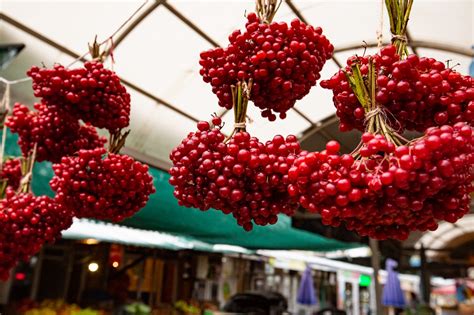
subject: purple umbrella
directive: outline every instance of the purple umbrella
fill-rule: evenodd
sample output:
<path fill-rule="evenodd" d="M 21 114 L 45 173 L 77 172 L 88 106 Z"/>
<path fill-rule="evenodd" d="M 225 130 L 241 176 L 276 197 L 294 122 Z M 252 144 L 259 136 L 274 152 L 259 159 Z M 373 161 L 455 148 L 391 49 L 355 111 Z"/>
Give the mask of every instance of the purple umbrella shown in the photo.
<path fill-rule="evenodd" d="M 302 277 L 298 291 L 297 297 L 297 301 L 299 304 L 306 305 L 316 305 L 317 303 L 312 275 L 312 272 L 310 267 L 308 266 L 304 272 Z"/>
<path fill-rule="evenodd" d="M 405 299 L 403 294 L 398 276 L 398 273 L 393 269 L 397 267 L 397 262 L 391 259 L 387 259 L 386 263 L 387 279 L 383 291 L 382 301 L 383 305 L 392 307 L 403 308 L 405 305 Z"/>

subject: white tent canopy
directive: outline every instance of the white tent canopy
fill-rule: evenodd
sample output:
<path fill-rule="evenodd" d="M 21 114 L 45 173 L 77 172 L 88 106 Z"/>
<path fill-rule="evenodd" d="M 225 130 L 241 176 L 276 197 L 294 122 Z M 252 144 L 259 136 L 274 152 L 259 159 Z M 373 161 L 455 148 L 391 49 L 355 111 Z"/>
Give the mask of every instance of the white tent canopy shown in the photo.
<path fill-rule="evenodd" d="M 198 61 L 200 51 L 211 48 L 214 44 L 226 45 L 228 33 L 245 25 L 244 14 L 254 9 L 254 2 L 250 0 L 149 0 L 121 31 L 116 38 L 123 36 L 123 40 L 117 40 L 113 54 L 116 62 L 113 66 L 120 76 L 136 88 L 128 88 L 132 96 L 132 132 L 127 144 L 129 152 L 156 165 L 167 165 L 169 151 L 190 131 L 194 129 L 194 119 L 207 120 L 213 112 L 222 113 L 209 86 L 200 79 Z M 23 78 L 27 69 L 33 65 L 51 65 L 56 61 L 67 65 L 76 58 L 70 55 L 81 55 L 87 51 L 87 45 L 97 33 L 99 40 L 107 39 L 144 1 L 104 0 L 97 1 L 49 0 L 36 1 L 12 0 L 3 0 L 0 7 L 4 21 L 0 21 L 0 43 L 24 43 L 26 48 L 0 76 L 10 80 Z M 314 25 L 320 26 L 337 50 L 356 44 L 373 43 L 380 24 L 381 1 L 371 0 L 334 0 L 330 1 L 308 0 L 284 1 L 275 19 L 289 21 L 298 14 Z M 464 51 L 464 55 L 445 51 L 422 48 L 417 49 L 418 54 L 459 63 L 458 70 L 466 74 L 471 59 L 468 55 L 473 42 L 473 2 L 469 0 L 416 0 L 413 7 L 409 29 L 411 40 L 453 45 Z M 248 112 L 253 121 L 248 128 L 250 132 L 265 141 L 276 133 L 301 135 L 335 113 L 331 98 L 331 92 L 318 87 L 313 88 L 308 96 L 296 104 L 297 111 L 291 111 L 285 120 L 272 123 L 260 118 L 259 111 L 251 107 Z M 13 87 L 14 99 L 30 104 L 34 102 L 29 81 Z M 335 59 L 342 63 L 353 53 L 363 54 L 363 49 L 358 48 L 335 53 Z M 328 61 L 322 73 L 322 78 L 327 78 L 339 69 L 334 61 Z M 384 23 L 384 39 L 389 40 L 389 22 L 385 12 Z M 231 125 L 232 115 L 223 117 L 227 123 L 226 132 Z M 34 35 L 24 30 L 33 30 Z"/>

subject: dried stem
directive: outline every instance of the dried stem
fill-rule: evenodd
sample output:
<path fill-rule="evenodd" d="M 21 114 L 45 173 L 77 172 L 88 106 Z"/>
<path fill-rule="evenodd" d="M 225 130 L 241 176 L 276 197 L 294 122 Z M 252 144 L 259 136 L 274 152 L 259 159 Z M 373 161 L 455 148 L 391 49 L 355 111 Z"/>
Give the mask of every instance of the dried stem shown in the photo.
<path fill-rule="evenodd" d="M 270 24 L 272 21 L 274 17 L 282 2 L 282 0 L 256 0 L 256 12 L 259 18 L 263 23 Z"/>
<path fill-rule="evenodd" d="M 250 95 L 253 82 L 251 78 L 247 84 L 245 81 L 239 82 L 235 85 L 231 86 L 231 90 L 233 103 L 234 117 L 234 128 L 231 134 L 225 139 L 226 143 L 235 133 L 246 130 L 246 123 L 248 102 L 250 98 Z"/>
<path fill-rule="evenodd" d="M 31 184 L 33 176 L 33 171 L 36 158 L 37 149 L 37 145 L 35 142 L 35 144 L 32 151 L 29 156 L 21 161 L 21 165 L 22 177 L 17 193 L 27 193 L 31 191 Z"/>
<path fill-rule="evenodd" d="M 127 136 L 128 136 L 131 130 L 128 130 L 122 134 L 122 130 L 118 130 L 110 133 L 109 140 L 109 148 L 108 150 L 110 153 L 117 154 L 125 144 Z"/>
<path fill-rule="evenodd" d="M 409 17 L 413 3 L 413 0 L 385 0 L 390 22 L 390 28 L 392 35 L 392 44 L 397 47 L 397 52 L 401 57 L 405 57 L 408 55 L 407 42 L 407 26 L 409 19 Z"/>

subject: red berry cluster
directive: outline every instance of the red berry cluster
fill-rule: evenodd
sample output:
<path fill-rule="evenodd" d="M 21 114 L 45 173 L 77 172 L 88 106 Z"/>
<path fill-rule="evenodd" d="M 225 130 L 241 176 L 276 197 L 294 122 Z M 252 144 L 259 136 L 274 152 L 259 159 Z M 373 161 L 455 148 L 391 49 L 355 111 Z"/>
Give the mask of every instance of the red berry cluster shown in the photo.
<path fill-rule="evenodd" d="M 232 213 L 238 224 L 248 231 L 252 229 L 252 222 L 258 225 L 274 224 L 278 220 L 277 216 L 280 212 L 291 216 L 297 208 L 297 204 L 286 192 L 288 183 L 287 172 L 300 150 L 296 137 L 290 135 L 286 139 L 278 135 L 264 144 L 244 131 L 237 132 L 227 143 L 218 126 L 213 128 L 206 122 L 198 122 L 198 131 L 191 133 L 169 154 L 174 166 L 170 169 L 170 182 L 175 188 L 174 194 L 180 205 L 206 210 L 213 208 L 228 214 Z M 213 122 L 216 126 L 220 125 L 220 118 L 214 118 Z"/>
<path fill-rule="evenodd" d="M 343 221 L 349 230 L 353 230 L 361 235 L 379 239 L 393 238 L 406 240 L 410 231 L 436 229 L 437 225 L 436 220 L 446 220 L 453 223 L 469 211 L 469 195 L 473 188 L 471 183 L 474 178 L 474 137 L 470 126 L 464 123 L 458 123 L 453 126 L 434 127 L 427 130 L 425 136 L 406 146 L 396 147 L 382 135 L 364 134 L 362 138 L 363 145 L 359 151 L 361 159 L 356 161 L 351 155 L 338 155 L 339 145 L 335 140 L 328 143 L 325 152 L 305 152 L 298 157 L 288 172 L 289 185 L 287 190 L 291 196 L 298 197 L 301 206 L 311 212 L 319 212 L 325 224 L 337 226 Z"/>
<path fill-rule="evenodd" d="M 322 81 L 321 87 L 333 90 L 333 100 L 337 110 L 336 113 L 340 119 L 340 129 L 344 131 L 354 129 L 365 130 L 365 115 L 364 110 L 352 90 L 345 73 L 352 74 L 352 66 L 357 63 L 363 75 L 367 77 L 369 58 L 373 58 L 378 72 L 376 101 L 389 112 L 388 121 L 392 127 L 401 131 L 406 129 L 411 130 L 423 131 L 427 128 L 447 124 L 452 125 L 457 122 L 465 122 L 474 123 L 474 79 L 469 76 L 464 76 L 450 68 L 446 68 L 445 64 L 432 58 L 420 58 L 415 55 L 409 55 L 406 59 L 400 60 L 400 56 L 396 54 L 395 46 L 390 45 L 381 49 L 377 55 L 364 57 L 352 56 L 347 61 L 348 66 L 334 75 L 331 79 Z"/>
<path fill-rule="evenodd" d="M 235 30 L 229 37 L 230 44 L 225 48 L 217 48 L 202 52 L 200 56 L 201 74 L 204 81 L 212 84 L 212 90 L 217 96 L 219 100 L 219 105 L 228 109 L 233 108 L 231 86 L 242 80 L 253 80 L 252 94 L 250 100 L 262 110 L 262 116 L 272 121 L 276 119 L 275 114 L 279 114 L 280 118 L 285 118 L 288 110 L 293 107 L 296 101 L 307 95 L 312 87 L 320 77 L 320 72 L 327 59 L 331 58 L 334 48 L 323 34 L 320 27 L 315 28 L 296 19 L 292 21 L 290 26 L 284 22 L 273 22 L 269 24 L 261 22 L 254 12 L 247 15 L 246 31 Z"/>
<path fill-rule="evenodd" d="M 30 111 L 27 106 L 17 103 L 14 107 L 12 116 L 8 117 L 6 124 L 12 132 L 19 134 L 19 145 L 24 156 L 30 154 L 35 144 L 37 145 L 37 151 L 36 160 L 40 162 L 43 161 L 59 162 L 63 156 L 71 155 L 82 149 L 90 149 L 98 147 L 103 147 L 106 142 L 105 137 L 99 137 L 96 131 L 92 126 L 86 125 L 81 126 L 78 120 L 62 111 L 58 106 L 53 105 L 35 104 L 34 107 L 37 111 Z"/>
<path fill-rule="evenodd" d="M 0 173 L 0 179 L 4 179 L 7 180 L 7 185 L 14 190 L 18 189 L 22 178 L 21 161 L 21 159 L 17 158 L 10 158 L 12 159 L 7 159 L 2 165 L 2 167 Z"/>
<path fill-rule="evenodd" d="M 150 194 L 154 193 L 153 178 L 148 172 L 148 166 L 137 161 L 129 156 L 110 153 L 106 154 L 106 150 L 102 148 L 98 148 L 91 150 L 80 150 L 76 156 L 63 157 L 60 164 L 53 164 L 55 175 L 50 183 L 51 187 L 56 193 L 56 201 L 75 211 L 74 216 L 116 221 L 120 221 L 134 214 L 146 205 Z"/>
<path fill-rule="evenodd" d="M 53 69 L 49 69 L 33 67 L 26 73 L 33 79 L 33 88 L 35 96 L 41 97 L 43 104 L 59 106 L 77 119 L 81 119 L 85 122 L 99 128 L 104 128 L 112 132 L 129 126 L 130 106 L 130 96 L 123 85 L 121 84 L 120 79 L 113 71 L 105 68 L 101 62 L 94 61 L 90 61 L 85 63 L 83 68 L 71 69 L 66 68 L 60 65 L 55 65 Z"/>
<path fill-rule="evenodd" d="M 0 246 L 0 280 L 8 280 L 10 269 L 14 267 L 18 261 L 27 259 L 38 252 L 40 248 L 44 243 L 53 241 L 60 236 L 60 231 L 69 227 L 72 223 L 72 216 L 71 212 L 47 196 L 42 196 L 36 197 L 29 193 L 21 193 L 16 196 L 13 190 L 8 190 L 6 198 L 0 201 Z"/>

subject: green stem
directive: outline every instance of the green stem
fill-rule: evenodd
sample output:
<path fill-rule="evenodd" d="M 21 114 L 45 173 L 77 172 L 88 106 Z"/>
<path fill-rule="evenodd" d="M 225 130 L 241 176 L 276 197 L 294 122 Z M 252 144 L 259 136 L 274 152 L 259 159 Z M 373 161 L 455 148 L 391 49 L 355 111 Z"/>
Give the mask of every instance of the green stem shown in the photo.
<path fill-rule="evenodd" d="M 385 0 L 386 7 L 388 12 L 390 23 L 390 30 L 393 36 L 392 39 L 392 44 L 397 47 L 397 52 L 403 60 L 408 54 L 407 43 L 407 26 L 413 3 L 414 0 Z"/>

